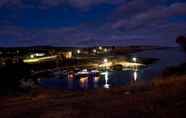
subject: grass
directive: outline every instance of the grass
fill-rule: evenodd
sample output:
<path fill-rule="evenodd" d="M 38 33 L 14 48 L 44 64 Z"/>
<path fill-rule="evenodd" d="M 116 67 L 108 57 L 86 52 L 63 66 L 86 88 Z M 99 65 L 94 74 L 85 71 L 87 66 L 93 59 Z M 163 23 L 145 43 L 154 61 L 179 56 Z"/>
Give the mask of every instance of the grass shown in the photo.
<path fill-rule="evenodd" d="M 151 83 L 150 86 L 116 87 L 109 90 L 99 89 L 95 91 L 77 92 L 62 91 L 54 90 L 48 90 L 39 88 L 33 91 L 33 94 L 29 96 L 10 97 L 6 96 L 1 96 L 0 101 L 1 101 L 0 112 L 0 117 L 5 118 L 40 118 L 80 118 L 115 118 L 113 117 L 122 118 L 158 118 L 162 118 L 166 117 L 173 118 L 184 117 L 186 110 L 186 94 L 185 96 L 186 88 L 186 76 L 185 75 L 181 76 L 174 76 L 163 78 L 158 78 Z"/>

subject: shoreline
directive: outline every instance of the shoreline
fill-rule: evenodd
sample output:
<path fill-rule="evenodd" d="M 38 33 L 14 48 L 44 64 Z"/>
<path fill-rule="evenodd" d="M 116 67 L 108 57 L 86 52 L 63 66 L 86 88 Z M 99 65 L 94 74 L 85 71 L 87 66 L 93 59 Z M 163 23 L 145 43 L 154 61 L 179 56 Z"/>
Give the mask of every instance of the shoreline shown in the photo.
<path fill-rule="evenodd" d="M 129 87 L 115 87 L 109 90 L 99 89 L 94 91 L 76 92 L 72 92 L 56 90 L 46 90 L 42 89 L 36 90 L 34 94 L 30 96 L 10 97 L 1 97 L 0 99 L 1 103 L 2 101 L 0 109 L 1 109 L 0 114 L 1 117 L 11 118 L 16 117 L 21 118 L 26 116 L 26 114 L 30 114 L 27 118 L 38 117 L 43 117 L 47 118 L 52 117 L 56 118 L 67 117 L 75 118 L 80 117 L 84 118 L 85 117 L 109 117 L 139 117 L 164 117 L 164 116 L 173 118 L 178 117 L 183 114 L 184 116 L 184 111 L 186 111 L 186 94 L 185 96 L 186 88 L 183 86 L 186 86 L 186 75 L 181 76 L 173 76 L 165 78 L 158 78 L 152 81 L 152 84 L 149 86 L 145 86 L 135 87 L 137 86 Z"/>
<path fill-rule="evenodd" d="M 168 72 L 165 72 L 165 75 L 163 74 L 151 80 L 147 81 L 148 83 L 142 81 L 141 83 L 132 85 L 113 87 L 111 89 L 107 89 L 99 88 L 95 90 L 77 91 L 69 91 L 63 90 L 49 89 L 38 87 L 34 88 L 32 91 L 25 94 L 21 94 L 17 96 L 0 96 L 0 117 L 5 118 L 64 118 L 62 117 L 69 118 L 96 118 L 111 118 L 115 117 L 124 118 L 124 117 L 128 118 L 158 118 L 165 117 L 174 118 L 181 117 L 185 116 L 186 108 L 186 94 L 185 96 L 186 88 L 186 75 L 184 72 L 180 74 L 175 72 L 183 69 L 186 66 L 180 67 L 168 68 Z"/>

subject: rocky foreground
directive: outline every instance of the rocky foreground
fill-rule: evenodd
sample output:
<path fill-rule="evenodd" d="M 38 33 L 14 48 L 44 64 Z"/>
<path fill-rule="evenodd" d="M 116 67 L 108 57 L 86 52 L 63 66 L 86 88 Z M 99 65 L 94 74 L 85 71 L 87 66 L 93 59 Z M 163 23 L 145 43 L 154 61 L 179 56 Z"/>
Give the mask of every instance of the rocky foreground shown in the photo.
<path fill-rule="evenodd" d="M 158 79 L 154 81 L 148 86 L 142 86 L 124 87 L 114 88 L 110 90 L 106 90 L 100 89 L 95 91 L 77 92 L 72 92 L 53 90 L 46 90 L 40 89 L 34 90 L 31 95 L 19 96 L 15 97 L 9 96 L 0 96 L 0 117 L 3 118 L 175 118 L 186 117 L 186 76 L 173 76 L 171 77 Z"/>

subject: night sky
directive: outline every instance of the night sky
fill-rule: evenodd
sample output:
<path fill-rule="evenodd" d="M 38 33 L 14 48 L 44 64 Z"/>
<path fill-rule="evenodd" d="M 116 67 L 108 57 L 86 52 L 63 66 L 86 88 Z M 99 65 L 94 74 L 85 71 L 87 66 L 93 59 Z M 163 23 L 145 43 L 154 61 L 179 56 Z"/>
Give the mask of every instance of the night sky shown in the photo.
<path fill-rule="evenodd" d="M 176 46 L 175 39 L 178 35 L 186 35 L 186 0 L 0 0 L 0 46 L 12 47 L 19 46 L 47 45 L 56 46 L 84 46 L 107 45 L 118 45 L 122 46 L 131 45 L 151 45 Z"/>

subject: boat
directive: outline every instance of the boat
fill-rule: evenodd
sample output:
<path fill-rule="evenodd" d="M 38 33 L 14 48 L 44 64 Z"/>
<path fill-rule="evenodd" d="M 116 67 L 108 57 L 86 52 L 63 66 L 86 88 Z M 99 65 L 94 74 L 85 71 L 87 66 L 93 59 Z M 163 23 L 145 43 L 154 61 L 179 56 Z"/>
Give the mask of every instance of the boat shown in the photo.
<path fill-rule="evenodd" d="M 95 70 L 88 71 L 87 69 L 83 69 L 83 70 L 76 73 L 76 76 L 85 77 L 95 76 L 99 76 L 100 74 L 100 72 L 99 71 L 95 69 Z"/>
<path fill-rule="evenodd" d="M 88 76 L 90 74 L 88 70 L 87 69 L 83 69 L 83 70 L 76 73 L 76 76 Z"/>

